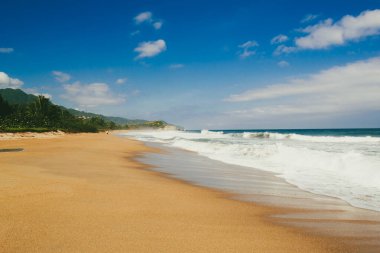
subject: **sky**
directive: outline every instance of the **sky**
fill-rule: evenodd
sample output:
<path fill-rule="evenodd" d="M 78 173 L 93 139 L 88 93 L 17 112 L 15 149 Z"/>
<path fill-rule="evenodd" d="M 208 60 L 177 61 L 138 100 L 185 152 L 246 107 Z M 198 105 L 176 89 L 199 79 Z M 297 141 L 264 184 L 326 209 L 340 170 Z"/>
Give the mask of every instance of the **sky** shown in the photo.
<path fill-rule="evenodd" d="M 380 127 L 380 0 L 322 0 L 318 1 L 274 0 L 243 1 L 157 0 L 102 1 L 92 0 L 2 0 L 1 4 L 0 26 L 0 88 L 19 88 L 29 93 L 46 95 L 55 103 L 68 107 L 106 115 L 153 120 L 162 120 L 191 129 L 332 128 Z"/>

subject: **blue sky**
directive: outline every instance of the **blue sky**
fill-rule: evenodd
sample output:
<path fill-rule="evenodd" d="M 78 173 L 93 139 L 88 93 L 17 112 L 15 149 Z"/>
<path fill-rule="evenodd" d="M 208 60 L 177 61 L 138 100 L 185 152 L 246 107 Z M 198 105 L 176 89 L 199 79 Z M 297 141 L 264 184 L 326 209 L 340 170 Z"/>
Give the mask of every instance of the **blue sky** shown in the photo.
<path fill-rule="evenodd" d="M 380 89 L 380 0 L 320 1 L 307 2 L 295 1 L 137 1 L 31 1 L 7 0 L 2 2 L 0 46 L 0 87 L 21 88 L 29 93 L 50 95 L 53 102 L 74 108 L 110 115 L 132 118 L 161 119 L 190 128 L 222 129 L 227 128 L 298 128 L 351 127 L 380 127 Z"/>

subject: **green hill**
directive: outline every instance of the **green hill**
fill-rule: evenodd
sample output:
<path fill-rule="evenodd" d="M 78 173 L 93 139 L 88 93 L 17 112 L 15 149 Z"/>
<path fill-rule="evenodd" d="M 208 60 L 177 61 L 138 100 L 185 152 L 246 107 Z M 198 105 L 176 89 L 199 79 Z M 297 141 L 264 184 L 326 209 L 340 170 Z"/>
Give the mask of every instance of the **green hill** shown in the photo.
<path fill-rule="evenodd" d="M 182 129 L 182 128 L 169 124 L 164 121 L 158 121 L 134 120 L 118 117 L 105 116 L 100 114 L 91 113 L 72 109 L 68 109 L 63 106 L 53 104 L 49 99 L 42 96 L 37 96 L 26 93 L 19 89 L 8 89 L 0 89 L 0 132 L 53 131 L 60 130 L 68 132 L 94 132 L 112 129 L 158 129 L 162 128 L 175 129 Z"/>
<path fill-rule="evenodd" d="M 7 89 L 0 89 L 0 94 L 5 101 L 12 105 L 26 105 L 31 103 L 37 100 L 37 96 L 30 94 L 28 94 L 21 90 L 17 89 L 5 88 Z M 125 124 L 137 125 L 146 123 L 149 121 L 137 119 L 129 119 L 121 117 L 106 116 L 99 114 L 91 113 L 77 110 L 60 106 L 62 109 L 66 110 L 75 116 L 80 117 L 86 117 L 90 118 L 97 117 L 104 119 L 104 120 L 113 122 L 118 125 L 127 125 Z"/>
<path fill-rule="evenodd" d="M 37 99 L 37 96 L 31 95 L 32 94 L 28 94 L 19 89 L 15 89 L 7 88 L 5 89 L 0 89 L 0 94 L 5 101 L 12 105 L 19 104 L 26 105 L 24 104 L 29 104 L 33 102 Z"/>

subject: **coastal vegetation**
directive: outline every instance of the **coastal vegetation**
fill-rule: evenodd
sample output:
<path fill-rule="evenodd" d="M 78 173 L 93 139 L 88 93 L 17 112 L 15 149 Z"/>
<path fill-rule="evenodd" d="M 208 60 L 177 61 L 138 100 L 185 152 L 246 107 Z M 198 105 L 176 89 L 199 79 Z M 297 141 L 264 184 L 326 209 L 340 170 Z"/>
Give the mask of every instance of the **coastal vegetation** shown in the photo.
<path fill-rule="evenodd" d="M 68 109 L 64 107 L 53 104 L 50 99 L 43 96 L 35 96 L 16 89 L 2 89 L 0 92 L 0 132 L 42 132 L 51 131 L 78 132 L 94 132 L 117 129 L 150 128 L 165 128 L 168 124 L 163 121 L 130 120 L 118 117 L 108 117 L 103 115 L 84 112 L 72 109 Z"/>
<path fill-rule="evenodd" d="M 84 118 L 76 117 L 68 112 L 68 111 L 54 104 L 47 98 L 43 96 L 37 96 L 35 100 L 28 104 L 17 104 L 11 105 L 0 96 L 0 130 L 6 132 L 22 132 L 26 131 L 39 132 L 59 130 L 67 132 L 96 132 L 100 130 L 111 129 L 116 128 L 116 124 L 112 122 L 107 122 L 103 119 L 97 117 L 89 118 Z"/>

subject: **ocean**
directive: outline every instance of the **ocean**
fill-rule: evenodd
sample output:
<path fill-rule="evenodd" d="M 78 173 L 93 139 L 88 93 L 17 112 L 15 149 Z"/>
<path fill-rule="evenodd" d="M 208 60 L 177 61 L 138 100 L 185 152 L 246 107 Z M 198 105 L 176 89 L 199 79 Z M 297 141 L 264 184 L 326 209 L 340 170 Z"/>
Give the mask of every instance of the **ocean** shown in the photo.
<path fill-rule="evenodd" d="M 199 155 L 227 164 L 243 166 L 248 170 L 253 169 L 272 173 L 276 176 L 301 189 L 309 192 L 341 199 L 353 206 L 376 211 L 380 211 L 380 129 L 288 129 L 286 130 L 215 130 L 175 131 L 130 131 L 124 135 L 146 142 L 160 143 L 162 145 L 192 151 Z M 211 179 L 214 172 L 216 177 L 219 170 L 211 170 L 207 172 Z M 238 171 L 229 175 L 238 179 L 242 176 Z M 205 166 L 202 170 L 209 170 Z"/>

